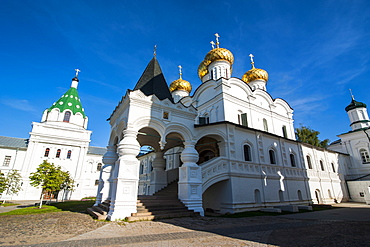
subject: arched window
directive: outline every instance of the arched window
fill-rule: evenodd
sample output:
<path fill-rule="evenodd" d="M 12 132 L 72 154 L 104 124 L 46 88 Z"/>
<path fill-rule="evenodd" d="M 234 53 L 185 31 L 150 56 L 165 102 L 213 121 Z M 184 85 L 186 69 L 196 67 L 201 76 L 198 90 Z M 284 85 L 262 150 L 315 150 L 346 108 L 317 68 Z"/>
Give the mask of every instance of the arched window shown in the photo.
<path fill-rule="evenodd" d="M 302 193 L 299 189 L 297 192 L 299 201 L 303 201 L 302 194 Z"/>
<path fill-rule="evenodd" d="M 70 111 L 66 111 L 64 115 L 63 123 L 64 122 L 69 122 L 70 120 L 71 112 Z"/>
<path fill-rule="evenodd" d="M 334 163 L 331 163 L 333 173 L 334 172 L 335 173 L 336 172 L 335 168 Z"/>
<path fill-rule="evenodd" d="M 44 157 L 48 157 L 49 155 L 50 149 L 48 148 L 45 149 Z"/>
<path fill-rule="evenodd" d="M 322 171 L 325 171 L 323 162 L 324 161 L 320 160 L 320 166 Z"/>
<path fill-rule="evenodd" d="M 252 161 L 251 154 L 251 147 L 248 145 L 244 145 L 244 160 L 247 161 Z"/>
<path fill-rule="evenodd" d="M 254 192 L 255 202 L 257 204 L 261 204 L 261 195 L 259 190 L 257 188 Z"/>
<path fill-rule="evenodd" d="M 72 151 L 70 150 L 68 150 L 67 155 L 67 159 L 70 159 L 71 157 L 71 155 Z"/>
<path fill-rule="evenodd" d="M 287 138 L 287 132 L 285 124 L 283 127 L 282 125 L 282 129 L 283 137 Z"/>
<path fill-rule="evenodd" d="M 268 126 L 267 121 L 264 117 L 263 122 L 264 131 L 268 132 Z"/>
<path fill-rule="evenodd" d="M 310 156 L 307 155 L 306 157 L 307 161 L 308 169 L 312 169 L 312 165 L 311 161 Z"/>
<path fill-rule="evenodd" d="M 362 163 L 370 163 L 370 159 L 368 151 L 365 149 L 360 149 L 360 153 L 362 161 Z"/>
<path fill-rule="evenodd" d="M 328 191 L 328 195 L 331 200 L 333 198 L 331 192 L 329 188 Z"/>
<path fill-rule="evenodd" d="M 203 115 L 205 116 L 199 117 L 199 123 L 200 125 L 209 124 L 209 118 L 208 114 Z"/>
<path fill-rule="evenodd" d="M 56 158 L 60 158 L 61 150 L 62 149 L 58 149 L 56 153 Z"/>
<path fill-rule="evenodd" d="M 296 167 L 295 157 L 294 154 L 291 153 L 290 155 L 290 159 L 291 165 L 292 167 Z"/>
<path fill-rule="evenodd" d="M 276 159 L 274 150 L 269 150 L 270 165 L 271 164 L 276 164 Z"/>
<path fill-rule="evenodd" d="M 100 171 L 102 167 L 102 163 L 98 163 L 97 167 L 97 171 Z"/>

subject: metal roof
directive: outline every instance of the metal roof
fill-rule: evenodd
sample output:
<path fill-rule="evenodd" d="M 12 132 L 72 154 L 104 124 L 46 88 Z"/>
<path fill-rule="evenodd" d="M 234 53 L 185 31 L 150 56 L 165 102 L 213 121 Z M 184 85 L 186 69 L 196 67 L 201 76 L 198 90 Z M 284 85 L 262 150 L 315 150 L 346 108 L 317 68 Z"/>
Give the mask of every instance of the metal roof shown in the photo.
<path fill-rule="evenodd" d="M 27 148 L 29 139 L 19 138 L 10 137 L 0 136 L 0 147 L 17 148 Z"/>

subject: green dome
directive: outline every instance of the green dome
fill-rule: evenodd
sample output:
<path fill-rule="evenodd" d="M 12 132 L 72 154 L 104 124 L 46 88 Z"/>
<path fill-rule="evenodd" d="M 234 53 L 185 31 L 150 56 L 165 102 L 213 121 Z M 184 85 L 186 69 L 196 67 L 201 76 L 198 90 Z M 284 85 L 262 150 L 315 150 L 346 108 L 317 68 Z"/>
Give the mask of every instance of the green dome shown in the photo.
<path fill-rule="evenodd" d="M 76 88 L 72 87 L 65 93 L 65 94 L 61 96 L 61 98 L 57 101 L 49 108 L 48 107 L 48 112 L 49 112 L 54 109 L 57 108 L 62 112 L 66 110 L 70 110 L 74 116 L 77 113 L 83 114 L 82 115 L 84 119 L 86 116 L 83 108 Z"/>
<path fill-rule="evenodd" d="M 347 112 L 353 109 L 358 108 L 366 108 L 366 104 L 361 102 L 358 102 L 353 99 L 352 99 L 351 103 L 345 108 L 346 112 Z"/>

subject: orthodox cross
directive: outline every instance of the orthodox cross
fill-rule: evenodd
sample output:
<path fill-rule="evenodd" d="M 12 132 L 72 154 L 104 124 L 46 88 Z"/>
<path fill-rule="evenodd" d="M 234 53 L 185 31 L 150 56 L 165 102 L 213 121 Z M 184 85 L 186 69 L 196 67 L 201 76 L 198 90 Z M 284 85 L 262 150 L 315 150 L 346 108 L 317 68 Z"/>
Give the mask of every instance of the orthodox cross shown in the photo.
<path fill-rule="evenodd" d="M 250 57 L 251 63 L 254 69 L 254 63 L 253 56 L 254 58 L 253 54 L 250 54 L 249 57 Z"/>
<path fill-rule="evenodd" d="M 211 43 L 212 47 L 213 50 L 215 48 L 215 44 L 214 41 L 209 42 Z"/>
<path fill-rule="evenodd" d="M 179 76 L 181 80 L 182 78 L 182 66 L 180 65 L 178 66 L 179 70 Z"/>
<path fill-rule="evenodd" d="M 219 37 L 220 37 L 218 33 L 215 34 L 216 40 L 216 45 L 218 49 L 219 47 Z"/>
<path fill-rule="evenodd" d="M 76 73 L 75 76 L 77 79 L 79 72 L 82 72 L 78 69 L 75 69 Z"/>
<path fill-rule="evenodd" d="M 153 54 L 155 58 L 156 56 L 157 45 L 154 45 L 154 49 Z"/>
<path fill-rule="evenodd" d="M 353 94 L 352 95 L 352 91 L 353 90 L 349 89 L 351 96 L 352 100 L 355 100 Z"/>

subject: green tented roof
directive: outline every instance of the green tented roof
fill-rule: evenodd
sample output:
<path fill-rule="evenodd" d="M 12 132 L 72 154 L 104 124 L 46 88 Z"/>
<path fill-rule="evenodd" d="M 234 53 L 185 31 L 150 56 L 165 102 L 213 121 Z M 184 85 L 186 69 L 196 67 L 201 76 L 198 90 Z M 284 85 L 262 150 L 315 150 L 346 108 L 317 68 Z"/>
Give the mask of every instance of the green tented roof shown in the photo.
<path fill-rule="evenodd" d="M 66 110 L 70 110 L 74 116 L 77 112 L 80 112 L 85 119 L 86 116 L 79 97 L 77 89 L 73 87 L 71 87 L 65 94 L 61 96 L 61 98 L 52 105 L 48 110 L 49 113 L 52 109 L 57 108 L 62 112 Z"/>

